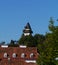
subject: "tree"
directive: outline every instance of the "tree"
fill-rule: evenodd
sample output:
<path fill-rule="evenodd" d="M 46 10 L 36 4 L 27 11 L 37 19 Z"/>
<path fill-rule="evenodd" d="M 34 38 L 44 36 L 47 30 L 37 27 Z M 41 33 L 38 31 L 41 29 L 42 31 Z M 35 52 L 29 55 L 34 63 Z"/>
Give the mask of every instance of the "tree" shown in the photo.
<path fill-rule="evenodd" d="M 57 64 L 55 58 L 58 57 L 58 26 L 54 26 L 54 20 L 51 18 L 49 22 L 50 22 L 49 27 L 50 32 L 45 35 L 45 39 L 44 43 L 40 45 L 41 44 L 38 44 L 39 52 L 39 56 L 40 62 L 38 59 L 38 64 L 43 65 L 56 65 Z"/>
<path fill-rule="evenodd" d="M 33 36 L 32 35 L 26 36 L 23 35 L 19 40 L 19 45 L 25 45 L 29 47 L 35 47 L 36 45 L 36 43 Z"/>
<path fill-rule="evenodd" d="M 34 38 L 36 42 L 37 47 L 36 45 L 37 48 L 38 44 L 42 44 L 44 42 L 45 38 L 45 36 L 40 34 L 36 34 L 35 33 Z"/>

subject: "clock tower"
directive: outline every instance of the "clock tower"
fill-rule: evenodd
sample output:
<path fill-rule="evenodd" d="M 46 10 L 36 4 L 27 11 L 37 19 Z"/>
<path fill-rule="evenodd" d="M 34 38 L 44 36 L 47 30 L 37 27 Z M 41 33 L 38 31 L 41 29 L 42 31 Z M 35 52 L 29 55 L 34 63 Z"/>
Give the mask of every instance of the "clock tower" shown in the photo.
<path fill-rule="evenodd" d="M 32 35 L 33 32 L 29 23 L 28 22 L 24 28 L 23 33 L 24 36 L 26 36 Z"/>

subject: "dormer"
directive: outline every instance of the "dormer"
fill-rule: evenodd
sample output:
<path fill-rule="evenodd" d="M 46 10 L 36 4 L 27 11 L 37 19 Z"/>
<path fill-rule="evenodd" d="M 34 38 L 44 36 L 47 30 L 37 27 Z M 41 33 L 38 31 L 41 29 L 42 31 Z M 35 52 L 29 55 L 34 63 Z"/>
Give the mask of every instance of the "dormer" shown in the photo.
<path fill-rule="evenodd" d="M 23 52 L 21 55 L 21 58 L 25 58 L 26 56 L 25 52 L 24 54 Z"/>
<path fill-rule="evenodd" d="M 15 58 L 16 58 L 17 54 L 15 53 L 13 53 L 12 57 Z"/>
<path fill-rule="evenodd" d="M 4 54 L 4 58 L 7 58 L 8 54 L 5 52 Z"/>
<path fill-rule="evenodd" d="M 30 56 L 30 58 L 33 58 L 34 57 L 34 53 L 31 53 Z"/>

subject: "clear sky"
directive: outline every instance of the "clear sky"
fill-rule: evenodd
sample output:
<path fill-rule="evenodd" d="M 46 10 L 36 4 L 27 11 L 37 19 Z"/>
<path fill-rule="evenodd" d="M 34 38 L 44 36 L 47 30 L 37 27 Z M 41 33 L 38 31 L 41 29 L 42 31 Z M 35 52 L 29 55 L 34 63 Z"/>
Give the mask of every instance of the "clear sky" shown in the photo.
<path fill-rule="evenodd" d="M 5 41 L 8 43 L 8 41 L 9 43 L 11 39 L 16 40 L 17 40 L 21 37 L 22 33 L 22 29 L 23 30 L 25 25 L 26 25 L 27 22 L 29 22 L 34 33 L 33 34 L 37 33 L 41 34 L 45 34 L 48 30 L 48 26 L 49 22 L 48 22 L 50 18 L 51 17 L 52 17 L 56 20 L 58 17 L 58 0 L 0 0 L 0 42 Z"/>

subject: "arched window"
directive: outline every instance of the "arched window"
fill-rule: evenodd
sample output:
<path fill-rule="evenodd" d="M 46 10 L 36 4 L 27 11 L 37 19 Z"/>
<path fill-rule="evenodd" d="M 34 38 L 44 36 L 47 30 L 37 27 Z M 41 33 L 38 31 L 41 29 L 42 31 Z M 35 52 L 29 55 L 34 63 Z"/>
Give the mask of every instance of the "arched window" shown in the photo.
<path fill-rule="evenodd" d="M 30 56 L 30 58 L 34 57 L 34 53 L 31 53 Z"/>
<path fill-rule="evenodd" d="M 4 53 L 4 58 L 7 58 L 7 53 Z"/>
<path fill-rule="evenodd" d="M 21 58 L 25 58 L 26 55 L 23 53 L 21 54 Z"/>
<path fill-rule="evenodd" d="M 16 56 L 16 53 L 13 53 L 12 57 L 15 58 L 16 58 L 17 54 Z"/>

